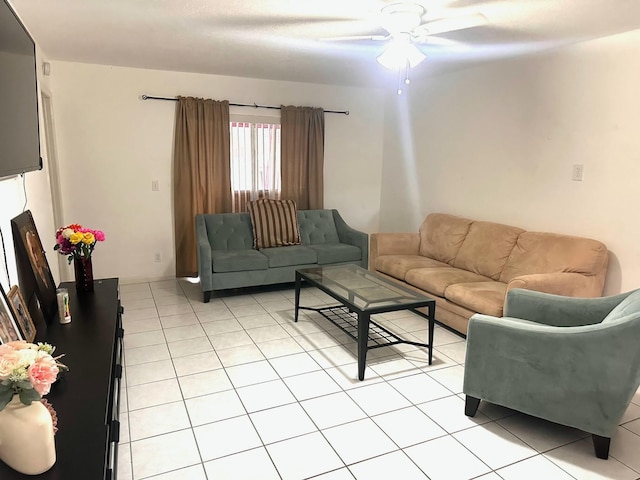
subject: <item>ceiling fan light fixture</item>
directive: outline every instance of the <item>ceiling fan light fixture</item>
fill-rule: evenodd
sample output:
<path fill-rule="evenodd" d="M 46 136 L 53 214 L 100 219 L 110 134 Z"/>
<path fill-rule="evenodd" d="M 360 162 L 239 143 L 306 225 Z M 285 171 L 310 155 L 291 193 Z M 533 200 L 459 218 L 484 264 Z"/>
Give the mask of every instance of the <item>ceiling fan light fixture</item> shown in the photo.
<path fill-rule="evenodd" d="M 383 53 L 379 56 L 377 58 L 378 63 L 384 67 L 391 70 L 399 70 L 407 68 L 413 68 L 423 61 L 426 57 L 416 46 L 411 43 L 394 39 L 385 49 Z"/>

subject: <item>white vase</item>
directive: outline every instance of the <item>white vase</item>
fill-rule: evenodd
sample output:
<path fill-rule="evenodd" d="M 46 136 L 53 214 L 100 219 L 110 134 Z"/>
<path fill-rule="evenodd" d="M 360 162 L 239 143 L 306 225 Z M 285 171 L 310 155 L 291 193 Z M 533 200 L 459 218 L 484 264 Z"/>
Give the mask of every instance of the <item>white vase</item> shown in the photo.
<path fill-rule="evenodd" d="M 45 406 L 39 401 L 35 401 L 27 406 L 21 402 L 18 395 L 14 395 L 12 399 L 0 413 L 0 460 L 20 473 L 31 475 L 37 475 L 50 469 L 54 464 L 56 460 L 53 426 L 51 415 Z"/>

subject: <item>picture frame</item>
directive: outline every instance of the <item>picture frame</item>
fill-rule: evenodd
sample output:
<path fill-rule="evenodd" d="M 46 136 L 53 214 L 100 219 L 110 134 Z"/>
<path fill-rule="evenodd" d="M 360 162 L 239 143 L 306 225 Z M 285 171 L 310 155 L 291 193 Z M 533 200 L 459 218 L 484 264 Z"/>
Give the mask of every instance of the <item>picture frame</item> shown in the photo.
<path fill-rule="evenodd" d="M 7 295 L 8 303 L 14 314 L 15 320 L 20 330 L 24 340 L 28 342 L 33 342 L 36 335 L 36 328 L 32 319 L 20 290 L 18 286 L 13 285 Z"/>
<path fill-rule="evenodd" d="M 27 210 L 11 220 L 15 254 L 18 271 L 18 282 L 27 306 L 30 310 L 33 319 L 35 312 L 31 309 L 34 293 L 37 298 L 40 309 L 44 315 L 47 322 L 54 318 L 57 313 L 56 287 L 31 211 Z"/>
<path fill-rule="evenodd" d="M 1 298 L 0 299 L 0 345 L 11 341 L 24 340 L 15 320 L 13 312 L 10 307 L 8 300 L 3 287 L 0 285 Z"/>

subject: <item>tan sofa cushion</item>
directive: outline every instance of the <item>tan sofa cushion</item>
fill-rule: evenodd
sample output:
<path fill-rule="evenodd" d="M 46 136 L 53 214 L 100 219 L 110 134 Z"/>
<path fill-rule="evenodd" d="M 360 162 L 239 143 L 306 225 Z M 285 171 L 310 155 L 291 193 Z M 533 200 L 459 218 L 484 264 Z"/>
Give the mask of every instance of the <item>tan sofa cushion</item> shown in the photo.
<path fill-rule="evenodd" d="M 449 264 L 453 263 L 473 221 L 468 219 L 446 214 L 439 214 L 436 213 L 428 215 L 420 227 L 419 231 L 421 240 L 420 245 L 420 254 Z"/>
<path fill-rule="evenodd" d="M 407 271 L 413 269 L 431 267 L 435 268 L 440 267 L 450 267 L 445 263 L 425 257 L 417 255 L 383 255 L 378 257 L 374 260 L 375 264 L 373 269 L 399 279 L 404 280 Z"/>
<path fill-rule="evenodd" d="M 453 266 L 498 280 L 508 258 L 516 243 L 518 237 L 524 230 L 520 228 L 491 222 L 475 221 L 471 225 L 462 245 L 454 261 Z"/>
<path fill-rule="evenodd" d="M 436 267 L 434 268 L 422 268 L 409 270 L 404 277 L 406 282 L 430 293 L 443 296 L 446 288 L 453 284 L 461 283 L 482 282 L 492 280 L 487 277 L 463 270 L 452 267 Z"/>
<path fill-rule="evenodd" d="M 451 285 L 445 290 L 444 297 L 448 300 L 475 312 L 498 317 L 502 316 L 507 284 L 499 282 L 492 281 L 489 282 L 462 283 Z"/>
<path fill-rule="evenodd" d="M 524 232 L 519 236 L 515 246 L 500 276 L 500 281 L 506 283 L 515 277 L 527 274 L 566 272 L 579 273 L 585 275 L 597 275 L 607 266 L 608 254 L 605 244 L 592 239 L 551 233 L 535 232 Z"/>

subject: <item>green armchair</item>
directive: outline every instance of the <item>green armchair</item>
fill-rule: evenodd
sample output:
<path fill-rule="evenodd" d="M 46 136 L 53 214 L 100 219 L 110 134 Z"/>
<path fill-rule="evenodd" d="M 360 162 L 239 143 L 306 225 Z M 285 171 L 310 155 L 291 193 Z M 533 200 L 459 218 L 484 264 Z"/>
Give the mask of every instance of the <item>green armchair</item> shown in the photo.
<path fill-rule="evenodd" d="M 579 429 L 592 434 L 595 453 L 598 458 L 608 459 L 610 439 L 640 384 L 640 289 L 615 296 L 598 298 L 573 298 L 514 288 L 507 294 L 504 317 L 499 318 L 478 314 L 471 316 L 468 329 L 463 392 L 466 396 L 465 415 L 474 416 L 481 400 L 500 405 L 534 416 Z"/>

